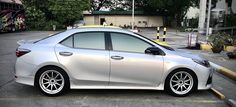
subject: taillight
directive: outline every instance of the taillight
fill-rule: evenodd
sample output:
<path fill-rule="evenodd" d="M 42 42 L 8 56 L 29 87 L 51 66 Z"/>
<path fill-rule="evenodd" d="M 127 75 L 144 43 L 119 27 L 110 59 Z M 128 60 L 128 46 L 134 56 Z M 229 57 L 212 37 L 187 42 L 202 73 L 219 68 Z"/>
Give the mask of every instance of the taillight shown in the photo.
<path fill-rule="evenodd" d="M 24 55 L 30 52 L 31 51 L 27 49 L 17 48 L 16 51 L 16 56 L 19 57 Z"/>

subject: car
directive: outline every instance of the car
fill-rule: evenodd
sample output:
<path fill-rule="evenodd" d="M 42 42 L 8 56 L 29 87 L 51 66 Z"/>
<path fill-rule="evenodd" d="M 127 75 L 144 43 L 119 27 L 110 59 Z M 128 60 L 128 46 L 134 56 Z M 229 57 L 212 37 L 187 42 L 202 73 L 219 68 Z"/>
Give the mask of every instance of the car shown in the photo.
<path fill-rule="evenodd" d="M 164 90 L 168 93 L 174 96 L 186 96 L 197 90 L 206 90 L 212 87 L 212 68 L 208 61 L 198 55 L 196 55 L 169 47 L 160 45 L 140 34 L 119 28 L 101 27 L 86 27 L 84 28 L 72 29 L 60 32 L 39 40 L 24 40 L 18 41 L 19 46 L 16 50 L 16 54 L 17 58 L 15 66 L 15 72 L 16 82 L 37 87 L 43 94 L 50 96 L 57 96 L 63 94 L 69 89 L 132 89 L 155 90 Z"/>
<path fill-rule="evenodd" d="M 84 20 L 78 20 L 73 23 L 73 28 L 79 28 L 80 26 L 84 26 L 85 24 Z"/>

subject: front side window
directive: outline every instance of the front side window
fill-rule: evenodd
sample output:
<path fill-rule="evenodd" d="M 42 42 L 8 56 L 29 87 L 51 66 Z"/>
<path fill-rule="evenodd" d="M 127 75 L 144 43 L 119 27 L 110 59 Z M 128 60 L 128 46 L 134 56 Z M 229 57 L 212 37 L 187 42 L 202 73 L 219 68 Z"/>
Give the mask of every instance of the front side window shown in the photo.
<path fill-rule="evenodd" d="M 76 48 L 80 48 L 95 49 L 101 49 L 105 50 L 105 40 L 104 33 L 94 32 L 90 32 L 86 33 L 79 33 L 74 35 L 74 47 Z"/>
<path fill-rule="evenodd" d="M 144 53 L 145 51 L 148 47 L 152 47 L 153 46 L 148 43 L 142 40 L 137 38 L 138 37 L 134 37 L 130 35 L 118 33 L 111 33 L 111 39 L 114 52 L 115 51 L 120 51 L 131 52 Z"/>

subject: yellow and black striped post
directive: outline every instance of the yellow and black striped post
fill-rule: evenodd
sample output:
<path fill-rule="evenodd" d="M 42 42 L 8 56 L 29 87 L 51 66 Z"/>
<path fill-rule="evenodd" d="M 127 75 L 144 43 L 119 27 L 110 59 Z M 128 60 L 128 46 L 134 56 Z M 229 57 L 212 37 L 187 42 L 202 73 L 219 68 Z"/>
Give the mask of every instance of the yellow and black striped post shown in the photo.
<path fill-rule="evenodd" d="M 166 35 L 166 27 L 164 27 L 163 36 L 163 41 L 165 41 Z"/>
<path fill-rule="evenodd" d="M 157 29 L 157 40 L 161 39 L 159 38 L 160 34 L 159 32 L 160 28 L 158 26 Z"/>

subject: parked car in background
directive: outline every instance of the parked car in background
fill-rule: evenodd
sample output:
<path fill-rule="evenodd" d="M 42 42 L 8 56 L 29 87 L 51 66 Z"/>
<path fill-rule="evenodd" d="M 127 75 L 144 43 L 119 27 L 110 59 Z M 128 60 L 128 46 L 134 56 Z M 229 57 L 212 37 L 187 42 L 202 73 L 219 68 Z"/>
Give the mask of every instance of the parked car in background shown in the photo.
<path fill-rule="evenodd" d="M 8 32 L 21 31 L 26 29 L 25 20 L 25 11 L 22 4 L 20 0 L 15 1 L 7 0 L 2 0 L 4 1 L 0 1 L 0 9 L 1 7 L 0 14 L 0 24 L 1 22 L 0 28 L 0 32 Z"/>
<path fill-rule="evenodd" d="M 185 96 L 196 90 L 204 90 L 209 89 L 212 85 L 212 70 L 208 61 L 198 56 L 193 54 L 175 50 L 170 47 L 160 45 L 139 34 L 119 28 L 103 26 L 98 27 L 82 27 L 78 29 L 72 29 L 61 32 L 37 41 L 18 41 L 19 46 L 16 50 L 16 54 L 17 58 L 15 66 L 16 74 L 16 82 L 29 85 L 35 86 L 47 95 L 58 95 L 69 89 L 137 89 L 160 90 L 165 90 L 170 94 L 176 96 Z"/>
<path fill-rule="evenodd" d="M 74 22 L 73 27 L 74 28 L 79 28 L 80 26 L 84 26 L 85 24 L 86 23 L 82 20 L 78 20 Z"/>

